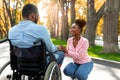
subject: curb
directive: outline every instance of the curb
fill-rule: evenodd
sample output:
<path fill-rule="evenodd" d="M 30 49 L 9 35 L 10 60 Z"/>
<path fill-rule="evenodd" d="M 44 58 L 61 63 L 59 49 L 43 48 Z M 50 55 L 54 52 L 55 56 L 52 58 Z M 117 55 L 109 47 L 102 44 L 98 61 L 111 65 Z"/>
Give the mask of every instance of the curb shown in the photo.
<path fill-rule="evenodd" d="M 100 58 L 96 58 L 92 57 L 93 62 L 96 63 L 108 66 L 113 67 L 120 69 L 120 62 L 116 61 L 108 60 Z"/>

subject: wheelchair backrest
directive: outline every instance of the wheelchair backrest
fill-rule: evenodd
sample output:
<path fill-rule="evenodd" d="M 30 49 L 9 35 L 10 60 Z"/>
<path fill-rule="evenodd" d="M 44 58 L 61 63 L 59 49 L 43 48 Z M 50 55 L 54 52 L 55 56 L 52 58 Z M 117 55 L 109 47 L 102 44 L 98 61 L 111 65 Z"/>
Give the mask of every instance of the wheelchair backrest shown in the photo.
<path fill-rule="evenodd" d="M 32 47 L 28 48 L 20 48 L 11 44 L 10 40 L 9 39 L 10 45 L 10 62 L 12 70 L 17 70 L 23 74 L 29 75 L 39 73 L 45 72 L 46 64 L 46 48 L 45 43 L 41 40 L 40 39 L 41 45 L 36 45 Z"/>

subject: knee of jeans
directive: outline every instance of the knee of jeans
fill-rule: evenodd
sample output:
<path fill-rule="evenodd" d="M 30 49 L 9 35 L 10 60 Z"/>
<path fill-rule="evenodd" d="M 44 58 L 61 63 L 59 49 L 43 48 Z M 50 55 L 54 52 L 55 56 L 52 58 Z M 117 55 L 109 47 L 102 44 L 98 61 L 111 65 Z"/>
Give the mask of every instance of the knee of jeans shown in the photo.
<path fill-rule="evenodd" d="M 69 70 L 71 69 L 65 68 L 63 71 L 66 76 L 73 76 L 75 74 Z"/>
<path fill-rule="evenodd" d="M 60 56 L 63 57 L 65 56 L 63 51 L 60 51 Z"/>
<path fill-rule="evenodd" d="M 88 76 L 88 75 L 78 72 L 76 72 L 75 75 L 78 79 L 79 80 L 87 80 Z"/>
<path fill-rule="evenodd" d="M 59 58 L 64 58 L 65 54 L 64 56 L 64 52 L 60 51 L 58 51 L 55 55 L 56 58 L 61 57 Z"/>

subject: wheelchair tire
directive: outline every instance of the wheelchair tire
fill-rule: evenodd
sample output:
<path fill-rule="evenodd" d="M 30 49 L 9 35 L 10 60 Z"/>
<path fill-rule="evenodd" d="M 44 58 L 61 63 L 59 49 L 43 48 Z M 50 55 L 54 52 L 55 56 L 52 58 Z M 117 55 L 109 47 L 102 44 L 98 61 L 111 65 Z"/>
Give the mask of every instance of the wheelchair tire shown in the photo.
<path fill-rule="evenodd" d="M 4 70 L 10 65 L 10 61 L 6 62 L 0 69 L 0 76 Z M 10 80 L 12 80 L 12 74 L 8 75 L 5 76 L 5 77 Z M 22 77 L 22 80 L 25 80 L 25 75 L 22 75 L 21 79 Z M 10 68 L 10 70 L 11 70 L 11 69 Z M 5 78 L 5 80 L 6 80 L 6 79 Z"/>
<path fill-rule="evenodd" d="M 50 63 L 47 68 L 44 78 L 44 80 L 62 80 L 61 71 L 57 63 L 53 61 L 53 62 Z"/>
<path fill-rule="evenodd" d="M 0 75 L 1 75 L 3 71 L 10 63 L 10 61 L 6 62 L 1 68 L 0 71 Z"/>

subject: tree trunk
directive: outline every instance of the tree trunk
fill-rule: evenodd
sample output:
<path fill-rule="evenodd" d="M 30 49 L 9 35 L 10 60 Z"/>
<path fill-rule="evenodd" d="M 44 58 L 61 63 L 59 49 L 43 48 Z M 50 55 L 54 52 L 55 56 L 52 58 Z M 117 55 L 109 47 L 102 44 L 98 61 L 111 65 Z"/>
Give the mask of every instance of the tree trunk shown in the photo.
<path fill-rule="evenodd" d="M 65 24 L 65 19 L 64 6 L 64 2 L 65 4 L 64 0 L 60 0 L 61 2 L 60 1 L 61 6 L 61 10 L 62 14 L 61 19 L 62 19 L 61 23 L 62 21 L 61 30 L 61 38 L 63 41 L 65 32 L 64 30 Z"/>
<path fill-rule="evenodd" d="M 65 16 L 65 25 L 64 27 L 65 31 L 65 35 L 64 33 L 65 37 L 64 40 L 67 40 L 69 35 L 69 29 L 68 16 L 68 11 L 69 5 L 69 1 L 65 0 L 67 1 L 65 2 L 67 6 L 66 5 Z"/>
<path fill-rule="evenodd" d="M 71 26 L 74 22 L 75 18 L 75 4 L 76 0 L 71 0 Z"/>
<path fill-rule="evenodd" d="M 63 40 L 67 40 L 68 38 L 68 32 L 69 34 L 68 30 L 69 32 L 68 28 L 69 30 L 68 21 L 68 14 L 67 16 L 68 11 L 67 0 L 60 0 L 61 8 L 62 15 L 61 19 L 62 17 L 62 22 L 61 35 L 61 39 Z M 65 7 L 65 5 L 66 5 L 66 6 Z"/>
<path fill-rule="evenodd" d="M 104 14 L 104 23 L 103 32 L 104 36 L 103 34 L 104 46 L 104 48 L 103 52 L 108 53 L 114 53 L 114 52 L 118 53 L 119 52 L 118 43 L 118 26 L 119 12 L 119 3 L 120 1 L 118 0 L 107 0 L 105 5 Z"/>
<path fill-rule="evenodd" d="M 57 8 L 58 6 L 56 5 L 58 4 L 52 1 L 51 2 L 49 5 L 46 6 L 50 6 L 48 8 L 48 14 L 49 12 L 48 16 L 49 26 L 50 33 L 52 38 L 56 38 L 57 36 L 57 29 L 58 25 L 57 27 L 58 19 L 58 14 Z"/>
<path fill-rule="evenodd" d="M 56 33 L 56 38 L 59 39 L 60 37 L 59 32 L 60 34 L 59 23 L 59 9 L 60 11 L 59 7 L 59 3 L 57 1 L 57 8 L 56 12 L 57 10 L 56 19 L 56 26 L 57 26 L 56 30 L 57 28 Z"/>
<path fill-rule="evenodd" d="M 3 0 L 3 2 L 5 5 L 8 16 L 9 17 L 11 26 L 13 26 L 14 25 L 11 12 L 10 9 L 10 0 L 8 1 L 9 3 L 6 2 L 6 0 Z"/>
<path fill-rule="evenodd" d="M 85 36 L 89 41 L 89 45 L 92 46 L 96 45 L 95 44 L 96 28 L 97 24 L 100 19 L 103 15 L 104 9 L 104 3 L 103 5 L 98 11 L 98 12 L 95 11 L 94 4 L 94 0 L 88 0 L 87 3 L 87 8 L 88 6 L 87 11 L 87 23 L 86 27 Z"/>

